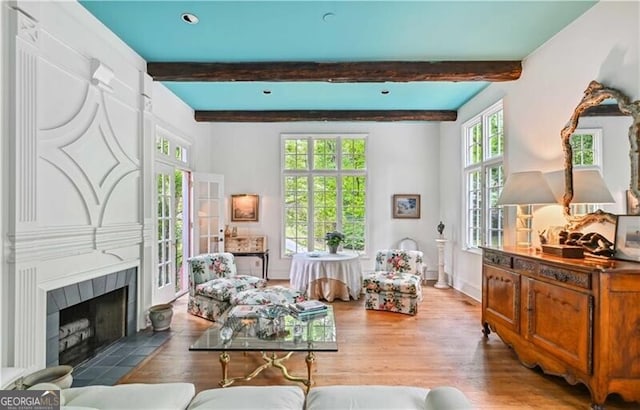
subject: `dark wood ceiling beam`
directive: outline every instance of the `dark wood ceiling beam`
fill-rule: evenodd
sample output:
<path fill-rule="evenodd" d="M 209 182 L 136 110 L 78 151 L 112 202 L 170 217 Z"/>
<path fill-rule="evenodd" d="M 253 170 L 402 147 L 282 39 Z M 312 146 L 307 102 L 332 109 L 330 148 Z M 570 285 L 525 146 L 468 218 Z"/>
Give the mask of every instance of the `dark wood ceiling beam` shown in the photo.
<path fill-rule="evenodd" d="M 195 111 L 195 118 L 196 122 L 288 122 L 311 121 L 377 121 L 382 122 L 405 121 L 455 121 L 457 117 L 457 111 L 415 110 L 391 110 L 387 111 L 379 110 L 285 110 L 281 111 Z"/>
<path fill-rule="evenodd" d="M 585 109 L 580 115 L 583 117 L 591 117 L 614 116 L 624 116 L 629 115 L 622 112 L 617 104 L 601 104 L 596 106 Z"/>
<path fill-rule="evenodd" d="M 232 63 L 154 62 L 147 64 L 147 72 L 155 81 L 206 81 L 211 82 L 234 81 L 290 81 L 359 82 L 404 82 L 427 81 L 484 81 L 495 82 L 516 80 L 520 77 L 522 69 L 521 61 L 443 61 L 439 62 L 417 61 L 380 61 L 376 62 L 258 62 Z"/>

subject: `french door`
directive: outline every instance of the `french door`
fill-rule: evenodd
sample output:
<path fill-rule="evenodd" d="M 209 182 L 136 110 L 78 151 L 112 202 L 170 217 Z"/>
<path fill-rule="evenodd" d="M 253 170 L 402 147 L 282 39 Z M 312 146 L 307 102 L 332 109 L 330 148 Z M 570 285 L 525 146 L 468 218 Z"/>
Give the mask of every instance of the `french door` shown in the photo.
<path fill-rule="evenodd" d="M 194 255 L 224 251 L 224 178 L 222 175 L 194 173 Z"/>
<path fill-rule="evenodd" d="M 156 189 L 157 213 L 156 220 L 157 232 L 156 241 L 157 263 L 155 286 L 153 298 L 154 304 L 164 303 L 171 301 L 188 290 L 188 276 L 186 266 L 186 261 L 190 255 L 191 239 L 190 172 L 170 165 L 156 163 Z"/>

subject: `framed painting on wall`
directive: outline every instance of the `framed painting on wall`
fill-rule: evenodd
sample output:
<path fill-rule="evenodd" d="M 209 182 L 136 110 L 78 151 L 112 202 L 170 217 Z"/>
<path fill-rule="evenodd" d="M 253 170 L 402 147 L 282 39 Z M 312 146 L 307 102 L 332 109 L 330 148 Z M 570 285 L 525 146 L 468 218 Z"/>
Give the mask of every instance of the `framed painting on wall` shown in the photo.
<path fill-rule="evenodd" d="M 615 251 L 614 256 L 617 259 L 633 261 L 637 262 L 640 261 L 640 215 L 618 215 L 617 219 L 615 239 L 614 247 Z"/>
<path fill-rule="evenodd" d="M 420 194 L 394 194 L 393 197 L 392 209 L 393 211 L 393 218 L 420 218 Z"/>
<path fill-rule="evenodd" d="M 236 222 L 257 222 L 259 219 L 259 195 L 253 194 L 237 194 L 231 196 L 231 221 Z"/>

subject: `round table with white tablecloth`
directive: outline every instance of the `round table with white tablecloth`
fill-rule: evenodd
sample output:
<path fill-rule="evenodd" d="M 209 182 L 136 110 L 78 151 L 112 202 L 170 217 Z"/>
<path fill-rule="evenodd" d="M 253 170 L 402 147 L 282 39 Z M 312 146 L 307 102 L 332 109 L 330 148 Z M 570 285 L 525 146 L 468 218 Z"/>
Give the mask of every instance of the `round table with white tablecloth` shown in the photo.
<path fill-rule="evenodd" d="M 304 253 L 295 254 L 292 259 L 290 273 L 290 283 L 292 287 L 306 294 L 308 299 L 324 299 L 331 302 L 336 298 L 347 301 L 351 298 L 358 300 L 362 287 L 362 272 L 359 255 L 342 253 L 332 254 L 324 252 Z"/>

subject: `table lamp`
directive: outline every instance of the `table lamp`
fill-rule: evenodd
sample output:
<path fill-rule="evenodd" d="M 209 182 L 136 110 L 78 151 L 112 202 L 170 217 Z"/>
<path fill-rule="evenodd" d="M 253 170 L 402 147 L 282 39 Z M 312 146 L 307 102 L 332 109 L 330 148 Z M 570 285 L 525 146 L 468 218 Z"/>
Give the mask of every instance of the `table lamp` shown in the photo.
<path fill-rule="evenodd" d="M 579 169 L 573 168 L 573 197 L 570 204 L 597 204 L 614 203 L 615 201 L 607 187 L 605 182 L 599 170 L 595 169 Z M 565 171 L 563 169 L 550 172 L 544 174 L 550 187 L 554 194 L 558 203 L 562 203 L 562 197 L 565 192 L 565 186 L 564 181 Z"/>
<path fill-rule="evenodd" d="M 496 205 L 517 205 L 516 225 L 516 236 L 520 232 L 525 232 L 525 238 L 521 239 L 517 237 L 515 242 L 519 246 L 531 247 L 532 217 L 532 205 L 543 204 L 553 204 L 558 203 L 547 181 L 541 171 L 527 171 L 509 174 Z M 521 206 L 526 206 L 526 212 Z"/>

